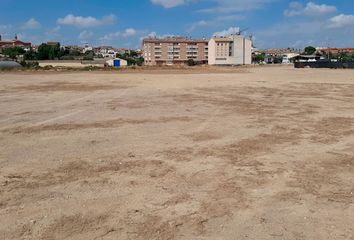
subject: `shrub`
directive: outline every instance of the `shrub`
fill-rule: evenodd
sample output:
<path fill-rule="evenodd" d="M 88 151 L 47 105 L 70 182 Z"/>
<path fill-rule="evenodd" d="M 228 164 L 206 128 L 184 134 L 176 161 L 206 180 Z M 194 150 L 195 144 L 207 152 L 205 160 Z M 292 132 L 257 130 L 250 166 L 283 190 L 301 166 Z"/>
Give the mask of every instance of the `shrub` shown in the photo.
<path fill-rule="evenodd" d="M 60 57 L 60 60 L 74 60 L 75 58 L 74 57 L 69 55 L 65 55 L 65 56 Z"/>
<path fill-rule="evenodd" d="M 93 56 L 84 56 L 83 59 L 85 61 L 93 61 L 94 60 Z"/>
<path fill-rule="evenodd" d="M 100 69 L 100 68 L 95 66 L 89 65 L 90 66 L 86 66 L 82 69 L 85 71 L 91 71 Z"/>
<path fill-rule="evenodd" d="M 195 66 L 196 64 L 196 62 L 192 59 L 188 59 L 187 64 L 189 66 Z"/>
<path fill-rule="evenodd" d="M 50 70 L 54 68 L 52 65 L 47 65 L 43 67 L 43 70 Z"/>
<path fill-rule="evenodd" d="M 39 63 L 35 61 L 25 62 L 27 61 L 21 61 L 20 64 L 24 67 L 29 68 L 33 68 L 37 69 L 39 67 Z"/>

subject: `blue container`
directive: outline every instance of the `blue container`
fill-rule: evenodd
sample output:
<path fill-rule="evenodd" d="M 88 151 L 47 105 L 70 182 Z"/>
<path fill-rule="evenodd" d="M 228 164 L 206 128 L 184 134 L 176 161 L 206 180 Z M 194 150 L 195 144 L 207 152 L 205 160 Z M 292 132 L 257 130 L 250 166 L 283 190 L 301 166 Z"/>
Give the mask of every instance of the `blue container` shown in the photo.
<path fill-rule="evenodd" d="M 118 68 L 119 67 L 121 66 L 120 60 L 114 60 L 113 62 L 113 66 Z"/>

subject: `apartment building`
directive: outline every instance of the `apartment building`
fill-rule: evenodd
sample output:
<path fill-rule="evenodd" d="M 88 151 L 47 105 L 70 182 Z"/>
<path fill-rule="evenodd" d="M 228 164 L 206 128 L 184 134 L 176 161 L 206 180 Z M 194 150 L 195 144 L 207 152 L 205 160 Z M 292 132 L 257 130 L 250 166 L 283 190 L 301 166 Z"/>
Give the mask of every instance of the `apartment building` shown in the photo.
<path fill-rule="evenodd" d="M 229 37 L 215 37 L 211 39 L 208 44 L 208 65 L 246 65 L 252 63 L 252 41 L 249 39 L 241 35 L 233 35 Z"/>
<path fill-rule="evenodd" d="M 143 56 L 145 60 L 145 65 L 160 65 L 187 64 L 188 60 L 192 59 L 195 62 L 201 64 L 206 64 L 208 61 L 208 41 L 203 39 L 204 40 L 195 40 L 187 38 L 179 37 L 170 37 L 166 38 L 148 38 L 143 40 Z"/>

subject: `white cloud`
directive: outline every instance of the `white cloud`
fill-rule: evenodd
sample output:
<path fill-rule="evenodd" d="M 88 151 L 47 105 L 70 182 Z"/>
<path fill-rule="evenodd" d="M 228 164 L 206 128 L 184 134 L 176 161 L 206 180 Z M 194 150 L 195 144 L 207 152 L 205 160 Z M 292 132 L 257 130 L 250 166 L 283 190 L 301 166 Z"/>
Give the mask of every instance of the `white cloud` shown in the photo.
<path fill-rule="evenodd" d="M 261 48 L 282 48 L 291 47 L 302 48 L 311 45 L 318 47 L 346 47 L 354 45 L 354 32 L 352 27 L 343 28 L 339 28 L 337 24 L 336 27 L 329 28 L 330 21 L 328 19 L 316 18 L 309 19 L 307 18 L 299 18 L 294 21 L 287 21 L 276 23 L 275 25 L 253 31 L 257 37 L 257 41 L 255 43 L 256 47 Z M 338 23 L 342 21 L 334 21 Z"/>
<path fill-rule="evenodd" d="M 226 13 L 239 12 L 250 11 L 254 10 L 261 9 L 267 4 L 268 4 L 273 2 L 277 0 L 213 0 L 216 4 L 216 6 L 210 8 L 204 9 L 199 10 L 199 12 L 206 13 Z"/>
<path fill-rule="evenodd" d="M 141 37 L 144 38 L 156 38 L 157 37 L 157 33 L 155 32 L 151 32 L 145 36 Z"/>
<path fill-rule="evenodd" d="M 207 27 L 209 25 L 207 21 L 203 20 L 196 22 L 192 24 L 191 25 L 187 30 L 187 32 L 192 32 L 198 28 L 203 27 Z"/>
<path fill-rule="evenodd" d="M 152 3 L 156 5 L 159 5 L 165 8 L 171 8 L 176 7 L 181 5 L 186 4 L 187 0 L 151 0 Z"/>
<path fill-rule="evenodd" d="M 220 12 L 224 13 L 235 12 L 240 12 L 249 10 L 253 10 L 262 8 L 265 4 L 270 3 L 275 1 L 277 0 L 209 0 L 215 3 L 215 6 L 207 9 L 201 9 L 200 12 L 211 13 Z M 165 8 L 171 8 L 186 4 L 190 2 L 194 2 L 198 0 L 149 0 L 154 4 L 159 5 Z"/>
<path fill-rule="evenodd" d="M 106 25 L 110 25 L 115 23 L 117 19 L 115 15 L 111 14 L 112 15 L 105 16 L 100 19 L 95 18 L 90 16 L 86 17 L 79 16 L 75 16 L 71 14 L 57 20 L 57 23 L 61 25 L 65 25 L 74 26 L 82 28 L 96 27 Z"/>
<path fill-rule="evenodd" d="M 136 30 L 132 28 L 130 28 L 126 29 L 122 34 L 121 32 L 122 37 L 128 38 L 130 37 L 134 37 L 137 33 L 137 31 Z"/>
<path fill-rule="evenodd" d="M 334 17 L 333 17 L 329 20 L 330 22 L 328 26 L 330 28 L 341 28 L 350 27 L 354 27 L 354 15 L 347 15 L 341 14 Z"/>
<path fill-rule="evenodd" d="M 0 25 L 0 30 L 1 32 L 5 32 L 11 30 L 12 29 L 12 25 Z"/>
<path fill-rule="evenodd" d="M 229 29 L 218 32 L 216 32 L 212 35 L 214 36 L 219 37 L 227 37 L 233 34 L 236 34 L 240 32 L 240 28 L 238 27 L 230 27 Z"/>
<path fill-rule="evenodd" d="M 245 16 L 237 14 L 233 15 L 223 15 L 219 16 L 214 20 L 219 22 L 230 21 L 240 21 L 245 19 Z"/>
<path fill-rule="evenodd" d="M 41 24 L 34 18 L 29 19 L 27 22 L 26 22 L 23 24 L 22 29 L 37 29 L 41 27 Z"/>
<path fill-rule="evenodd" d="M 277 0 L 208 0 L 214 2 L 215 6 L 212 7 L 207 9 L 202 9 L 198 12 L 211 13 L 219 12 L 223 13 L 238 12 L 253 10 L 262 8 L 265 4 L 270 3 L 275 1 Z M 197 0 L 151 0 L 152 4 L 159 5 L 165 8 L 171 8 L 186 4 L 192 2 L 194 2 L 199 1 Z M 203 0 L 204 1 L 206 2 L 206 0 Z"/>
<path fill-rule="evenodd" d="M 45 31 L 47 32 L 45 33 L 49 41 L 50 40 L 57 39 L 62 35 L 58 32 L 60 32 L 61 28 L 60 26 L 57 26 L 53 28 L 48 30 L 49 31 Z"/>
<path fill-rule="evenodd" d="M 308 2 L 305 6 L 298 2 L 291 2 L 289 6 L 289 8 L 284 11 L 284 15 L 288 17 L 301 16 L 299 15 L 312 16 L 326 15 L 328 14 L 335 13 L 338 9 L 334 6 L 323 4 L 316 4 L 312 2 Z"/>
<path fill-rule="evenodd" d="M 100 41 L 105 42 L 109 42 L 113 40 L 114 38 L 118 38 L 122 35 L 121 34 L 120 32 L 114 32 L 116 33 L 111 33 L 107 34 L 100 38 Z"/>
<path fill-rule="evenodd" d="M 53 33 L 53 34 L 59 32 L 61 30 L 61 26 L 57 26 L 47 32 L 50 33 L 48 34 Z"/>
<path fill-rule="evenodd" d="M 150 32 L 150 33 L 146 35 L 141 37 L 140 40 L 140 42 L 144 40 L 142 39 L 151 38 L 163 38 L 172 37 L 176 35 L 170 34 L 166 34 L 160 35 L 155 32 Z"/>
<path fill-rule="evenodd" d="M 116 32 L 107 34 L 99 39 L 103 42 L 109 42 L 115 39 L 122 38 L 130 38 L 135 37 L 138 33 L 138 31 L 132 28 L 127 28 L 129 29 L 126 29 L 122 32 Z"/>
<path fill-rule="evenodd" d="M 81 32 L 78 37 L 79 39 L 84 41 L 87 40 L 92 39 L 94 35 L 94 33 L 90 31 L 85 30 Z"/>

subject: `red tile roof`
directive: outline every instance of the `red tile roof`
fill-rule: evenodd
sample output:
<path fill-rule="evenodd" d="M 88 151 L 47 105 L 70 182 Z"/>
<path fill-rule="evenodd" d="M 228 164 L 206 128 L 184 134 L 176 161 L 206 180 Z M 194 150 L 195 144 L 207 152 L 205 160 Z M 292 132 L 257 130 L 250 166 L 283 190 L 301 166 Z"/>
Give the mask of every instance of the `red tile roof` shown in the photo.
<path fill-rule="evenodd" d="M 0 47 L 9 46 L 13 47 L 18 46 L 22 46 L 29 47 L 33 44 L 26 42 L 25 42 L 18 40 L 13 40 L 9 41 L 0 41 Z"/>

